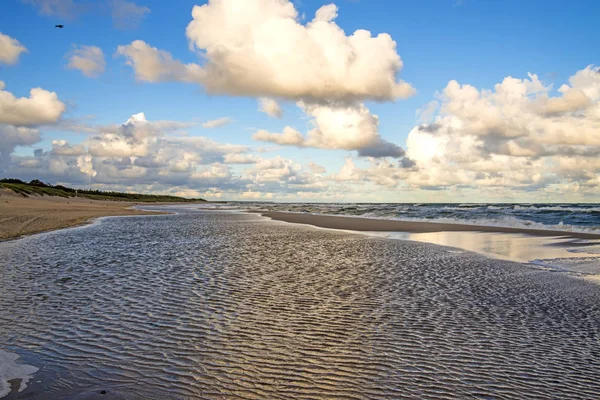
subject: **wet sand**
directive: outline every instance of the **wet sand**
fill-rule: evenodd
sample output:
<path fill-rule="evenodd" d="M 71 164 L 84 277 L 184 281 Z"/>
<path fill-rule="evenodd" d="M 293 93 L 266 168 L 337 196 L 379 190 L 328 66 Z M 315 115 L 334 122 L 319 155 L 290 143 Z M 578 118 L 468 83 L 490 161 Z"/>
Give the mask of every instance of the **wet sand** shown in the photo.
<path fill-rule="evenodd" d="M 441 232 L 482 232 L 513 233 L 549 237 L 565 237 L 583 239 L 600 239 L 600 234 L 549 230 L 530 229 L 460 224 L 453 224 L 430 222 L 416 222 L 372 219 L 343 216 L 315 215 L 286 212 L 261 212 L 260 214 L 271 219 L 285 222 L 305 224 L 323 228 L 369 232 L 405 232 L 418 233 Z"/>
<path fill-rule="evenodd" d="M 22 236 L 84 224 L 94 218 L 106 216 L 145 215 L 157 213 L 132 209 L 130 207 L 139 203 L 91 200 L 82 198 L 67 198 L 43 196 L 31 196 L 27 198 L 5 189 L 0 189 L 0 241 L 17 238 Z"/>
<path fill-rule="evenodd" d="M 68 229 L 0 244 L 0 349 L 19 356 L 18 362 L 39 368 L 22 392 L 9 394 L 6 399 L 249 399 L 467 399 L 598 399 L 600 392 L 600 290 L 597 284 L 532 266 L 491 259 L 475 254 L 413 241 L 391 240 L 274 221 L 254 215 L 236 212 L 207 212 L 194 207 L 183 207 L 175 214 L 162 217 L 109 218 L 84 229 Z"/>

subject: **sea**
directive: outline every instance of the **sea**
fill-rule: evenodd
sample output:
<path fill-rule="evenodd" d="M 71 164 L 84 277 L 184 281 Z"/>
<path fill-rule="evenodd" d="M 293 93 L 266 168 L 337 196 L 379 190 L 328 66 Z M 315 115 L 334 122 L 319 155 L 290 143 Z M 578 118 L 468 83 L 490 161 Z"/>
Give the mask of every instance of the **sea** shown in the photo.
<path fill-rule="evenodd" d="M 228 207 L 254 210 L 295 212 L 326 215 L 336 215 L 379 219 L 468 224 L 472 225 L 495 226 L 531 229 L 541 229 L 596 233 L 600 233 L 600 204 L 504 204 L 488 204 L 466 203 L 462 204 L 444 203 L 269 203 L 263 202 L 251 203 L 233 202 L 223 207 Z"/>
<path fill-rule="evenodd" d="M 248 204 L 208 209 L 193 205 L 156 207 L 148 209 L 173 212 L 167 215 L 102 218 L 86 226 L 40 234 L 0 244 L 0 397 L 7 399 L 429 399 L 600 399 L 600 285 L 590 280 L 539 265 L 498 259 L 463 249 L 418 241 L 324 229 L 272 220 L 246 211 Z M 444 207 L 454 208 L 452 216 L 490 215 L 483 205 L 304 205 L 260 204 L 251 206 L 317 213 L 338 213 L 389 218 L 408 210 L 413 218 L 442 217 Z M 533 209 L 519 220 L 593 230 L 591 206 L 572 206 L 588 210 L 577 213 L 563 209 L 561 217 L 536 217 Z M 497 205 L 512 210 L 515 220 L 520 211 L 515 206 Z"/>

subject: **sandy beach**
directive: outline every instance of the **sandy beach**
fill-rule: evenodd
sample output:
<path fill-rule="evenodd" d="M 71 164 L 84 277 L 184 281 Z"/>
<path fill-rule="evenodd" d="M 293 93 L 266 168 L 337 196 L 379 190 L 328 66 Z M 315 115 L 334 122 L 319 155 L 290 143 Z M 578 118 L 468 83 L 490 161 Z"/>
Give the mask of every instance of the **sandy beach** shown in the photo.
<path fill-rule="evenodd" d="M 27 235 L 79 225 L 85 223 L 94 218 L 108 216 L 143 215 L 156 213 L 131 209 L 130 207 L 138 203 L 90 200 L 82 198 L 70 198 L 39 196 L 31 196 L 26 198 L 7 189 L 0 189 L 0 240 L 5 240 Z"/>
<path fill-rule="evenodd" d="M 440 232 L 475 232 L 516 233 L 549 237 L 564 237 L 586 239 L 600 239 L 600 235 L 591 233 L 550 230 L 514 228 L 504 227 L 471 225 L 465 224 L 452 224 L 429 222 L 415 222 L 361 218 L 345 216 L 314 215 L 301 213 L 281 212 L 262 212 L 261 215 L 275 220 L 293 223 L 306 224 L 323 228 L 346 230 L 380 232 L 410 232 L 417 233 Z"/>

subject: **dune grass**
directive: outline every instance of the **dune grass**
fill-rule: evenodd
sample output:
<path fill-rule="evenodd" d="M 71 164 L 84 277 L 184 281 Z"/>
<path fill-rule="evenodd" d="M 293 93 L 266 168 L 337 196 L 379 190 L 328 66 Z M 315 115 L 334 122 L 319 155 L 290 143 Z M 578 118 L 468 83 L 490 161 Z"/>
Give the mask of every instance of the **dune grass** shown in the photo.
<path fill-rule="evenodd" d="M 112 191 L 104 191 L 85 189 L 76 189 L 70 188 L 60 185 L 53 185 L 47 184 L 38 180 L 33 180 L 29 183 L 16 179 L 0 179 L 0 186 L 11 190 L 26 197 L 33 195 L 48 196 L 55 196 L 67 198 L 72 197 L 78 197 L 96 200 L 126 201 L 131 202 L 200 202 L 207 201 L 201 198 L 191 199 L 168 195 L 157 195 L 133 193 L 128 193 Z"/>

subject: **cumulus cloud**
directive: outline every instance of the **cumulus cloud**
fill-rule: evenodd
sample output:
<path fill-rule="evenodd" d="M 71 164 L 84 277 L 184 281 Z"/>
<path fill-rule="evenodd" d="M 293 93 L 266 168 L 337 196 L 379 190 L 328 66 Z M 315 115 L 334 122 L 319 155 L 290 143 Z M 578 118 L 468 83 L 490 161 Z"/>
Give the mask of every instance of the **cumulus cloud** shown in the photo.
<path fill-rule="evenodd" d="M 224 161 L 222 161 L 226 164 L 252 164 L 256 163 L 259 159 L 259 158 L 251 154 L 230 153 L 232 154 L 226 154 L 224 157 Z"/>
<path fill-rule="evenodd" d="M 402 181 L 405 176 L 405 173 L 401 166 L 385 159 L 367 158 L 368 166 L 364 168 L 357 167 L 352 158 L 347 158 L 344 165 L 337 174 L 332 175 L 333 180 L 345 182 L 363 183 L 372 182 L 381 186 L 394 187 L 398 186 Z"/>
<path fill-rule="evenodd" d="M 106 185 L 111 188 L 147 185 L 157 185 L 161 188 L 175 188 L 190 187 L 206 190 L 216 188 L 241 192 L 251 181 L 233 174 L 228 164 L 248 164 L 258 162 L 259 158 L 247 153 L 249 149 L 245 146 L 217 142 L 205 137 L 179 135 L 179 131 L 188 127 L 191 123 L 174 121 L 149 121 L 143 112 L 131 116 L 125 123 L 106 126 L 102 128 L 93 127 L 102 130 L 86 138 L 80 143 L 70 143 L 65 140 L 54 140 L 49 151 L 35 151 L 35 157 L 14 157 L 12 162 L 3 156 L 3 169 L 16 176 L 64 181 L 82 184 Z M 15 146 L 33 144 L 40 140 L 39 132 L 33 129 L 13 127 L 8 133 L 2 132 L 0 143 L 2 154 L 10 154 Z"/>
<path fill-rule="evenodd" d="M 65 109 L 65 105 L 58 99 L 56 93 L 46 91 L 40 88 L 31 89 L 29 98 L 18 98 L 11 93 L 5 90 L 5 83 L 0 80 L 0 169 L 4 170 L 10 162 L 10 157 L 17 146 L 28 146 L 41 141 L 41 132 L 36 126 L 44 124 L 53 124 L 60 118 Z M 29 168 L 34 164 L 25 163 Z"/>
<path fill-rule="evenodd" d="M 279 104 L 276 100 L 269 98 L 262 97 L 258 99 L 259 101 L 259 111 L 264 113 L 273 118 L 282 118 L 283 112 Z"/>
<path fill-rule="evenodd" d="M 368 30 L 358 30 L 348 36 L 334 21 L 337 16 L 337 7 L 332 4 L 321 7 L 316 13 L 315 18 L 305 25 L 299 23 L 298 12 L 290 0 L 211 0 L 206 4 L 192 8 L 192 21 L 187 25 L 186 34 L 192 47 L 200 51 L 205 61 L 204 65 L 182 63 L 173 59 L 168 52 L 156 49 L 141 41 L 136 41 L 126 46 L 120 46 L 118 52 L 127 58 L 127 64 L 133 67 L 137 80 L 150 82 L 169 81 L 196 82 L 203 85 L 208 92 L 233 95 L 311 100 L 312 99 L 353 102 L 368 99 L 384 101 L 407 97 L 415 93 L 409 83 L 395 79 L 404 64 L 397 53 L 395 41 L 385 32 L 373 37 Z"/>
<path fill-rule="evenodd" d="M 361 157 L 384 158 L 387 157 L 400 158 L 405 155 L 405 151 L 399 146 L 393 143 L 380 139 L 378 139 L 371 145 L 367 147 L 358 149 L 358 155 Z"/>
<path fill-rule="evenodd" d="M 557 114 L 557 115 L 583 109 L 591 104 L 591 100 L 582 90 L 573 88 L 565 87 L 561 97 L 553 98 L 548 99 L 543 110 L 548 114 Z"/>
<path fill-rule="evenodd" d="M 414 127 L 407 137 L 407 155 L 419 171 L 406 175 L 407 182 L 416 187 L 436 188 L 453 186 L 492 187 L 510 187 L 526 189 L 549 187 L 575 181 L 581 184 L 592 182 L 600 171 L 600 164 L 595 161 L 600 151 L 600 73 L 597 67 L 589 66 L 572 75 L 568 84 L 562 85 L 554 96 L 551 86 L 544 85 L 536 74 L 529 74 L 528 79 L 506 78 L 491 90 L 481 90 L 469 85 L 463 85 L 451 80 L 440 96 L 440 109 L 430 123 Z M 581 168 L 589 168 L 587 175 L 575 175 L 571 167 L 576 159 Z"/>
<path fill-rule="evenodd" d="M 161 151 L 159 148 L 161 144 L 167 145 L 171 141 L 184 140 L 184 138 L 178 138 L 168 137 L 167 135 L 181 130 L 193 125 L 192 123 L 173 121 L 148 121 L 143 112 L 131 116 L 124 124 L 109 126 L 100 128 L 102 132 L 89 138 L 86 142 L 89 151 L 93 156 L 104 157 L 130 157 L 134 156 L 139 157 L 147 156 L 152 153 L 155 155 Z"/>
<path fill-rule="evenodd" d="M 27 49 L 17 40 L 11 37 L 0 32 L 0 62 L 5 64 L 12 65 L 17 63 L 19 58 L 22 53 L 27 52 Z"/>
<path fill-rule="evenodd" d="M 211 129 L 221 127 L 230 124 L 233 120 L 229 117 L 223 117 L 218 119 L 206 121 L 207 122 L 202 123 L 202 127 L 204 128 Z"/>
<path fill-rule="evenodd" d="M 85 155 L 87 152 L 86 148 L 82 145 L 73 145 L 69 144 L 66 140 L 52 140 L 52 148 L 51 152 L 56 155 L 63 156 L 78 156 Z"/>
<path fill-rule="evenodd" d="M 272 133 L 265 130 L 259 130 L 253 135 L 253 139 L 258 141 L 262 141 L 269 142 L 282 145 L 288 145 L 300 147 L 305 147 L 305 138 L 296 130 L 288 126 L 284 128 L 282 133 Z"/>
<path fill-rule="evenodd" d="M 69 56 L 68 68 L 80 70 L 83 74 L 89 77 L 96 77 L 103 73 L 105 69 L 105 63 L 103 51 L 99 47 L 93 46 L 78 46 L 73 49 Z"/>
<path fill-rule="evenodd" d="M 272 133 L 261 129 L 253 135 L 253 140 L 270 142 L 282 145 L 290 145 L 300 147 L 310 147 L 332 149 L 357 150 L 360 156 L 371 157 L 400 157 L 405 154 L 402 148 L 381 138 L 378 127 L 379 123 L 378 116 L 370 113 L 369 109 L 362 104 L 339 104 L 335 105 L 307 103 L 300 101 L 297 105 L 309 116 L 313 118 L 309 121 L 312 127 L 305 137 L 296 130 L 290 127 L 285 127 L 282 133 Z"/>
<path fill-rule="evenodd" d="M 300 101 L 299 105 L 308 116 L 312 117 L 311 124 L 314 127 L 308 132 L 307 145 L 315 147 L 351 150 L 361 149 L 370 147 L 376 144 L 379 138 L 378 127 L 379 123 L 379 119 L 377 115 L 371 114 L 368 108 L 361 104 L 357 106 L 344 106 L 332 107 L 328 105 L 308 104 Z"/>
<path fill-rule="evenodd" d="M 126 64 L 133 67 L 137 81 L 153 82 L 170 81 L 195 82 L 203 80 L 207 73 L 198 65 L 193 63 L 185 64 L 173 59 L 170 53 L 150 46 L 142 40 L 137 40 L 128 45 L 118 46 L 117 50 L 117 54 L 126 57 Z"/>
<path fill-rule="evenodd" d="M 292 2 L 288 0 L 210 0 L 207 4 L 193 7 L 191 21 L 185 31 L 191 47 L 201 53 L 204 64 L 184 63 L 174 59 L 167 51 L 157 49 L 140 40 L 119 47 L 117 51 L 133 69 L 137 80 L 149 82 L 178 81 L 199 83 L 210 93 L 259 97 L 259 110 L 272 117 L 281 118 L 282 109 L 274 98 L 295 100 L 299 106 L 311 119 L 312 127 L 305 136 L 292 127 L 285 127 L 281 133 L 258 130 L 253 139 L 284 145 L 333 149 L 356 150 L 364 157 L 403 157 L 404 151 L 400 147 L 381 138 L 378 129 L 378 117 L 370 112 L 361 101 L 368 100 L 387 101 L 408 97 L 414 93 L 414 89 L 407 83 L 396 78 L 403 65 L 394 41 L 388 34 L 382 33 L 375 36 L 365 30 L 358 30 L 348 36 L 335 22 L 339 10 L 331 3 L 318 9 L 313 19 L 306 24 L 302 23 Z"/>
<path fill-rule="evenodd" d="M 254 199 L 252 200 L 260 199 L 262 198 L 264 194 L 260 192 L 256 191 L 246 191 L 241 194 L 241 198 L 244 199 L 248 200 L 249 199 Z"/>
<path fill-rule="evenodd" d="M 93 177 L 97 175 L 97 172 L 98 171 L 94 170 L 93 160 L 92 156 L 88 154 L 89 155 L 82 155 L 77 158 L 77 160 L 76 164 L 79 170 L 82 174 L 86 176 Z"/>
<path fill-rule="evenodd" d="M 18 126 L 30 126 L 53 123 L 59 119 L 66 108 L 65 104 L 61 102 L 55 92 L 50 92 L 40 88 L 35 88 L 30 90 L 30 96 L 18 98 L 11 93 L 5 90 L 5 85 L 3 81 L 0 81 L 0 124 L 6 124 Z"/>
<path fill-rule="evenodd" d="M 293 161 L 279 156 L 277 156 L 271 159 L 262 159 L 257 162 L 249 169 L 245 170 L 245 176 L 256 183 L 288 181 L 293 180 L 292 178 L 298 176 L 302 169 L 301 165 Z"/>
<path fill-rule="evenodd" d="M 11 154 L 17 146 L 28 146 L 36 143 L 41 140 L 41 134 L 39 130 L 26 127 L 20 127 L 4 124 L 0 124 L 0 157 L 6 162 Z"/>

